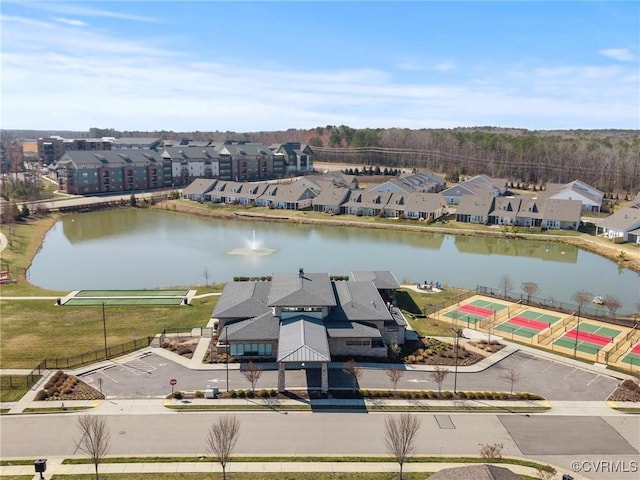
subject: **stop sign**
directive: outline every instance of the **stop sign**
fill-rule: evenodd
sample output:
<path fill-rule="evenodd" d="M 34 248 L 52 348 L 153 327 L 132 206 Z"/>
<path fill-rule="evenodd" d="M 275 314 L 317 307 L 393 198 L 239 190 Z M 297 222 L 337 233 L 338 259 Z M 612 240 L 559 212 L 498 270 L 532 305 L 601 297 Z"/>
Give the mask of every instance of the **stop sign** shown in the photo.
<path fill-rule="evenodd" d="M 177 380 L 175 379 L 171 379 L 169 383 L 170 383 L 171 386 L 175 386 L 177 384 Z"/>

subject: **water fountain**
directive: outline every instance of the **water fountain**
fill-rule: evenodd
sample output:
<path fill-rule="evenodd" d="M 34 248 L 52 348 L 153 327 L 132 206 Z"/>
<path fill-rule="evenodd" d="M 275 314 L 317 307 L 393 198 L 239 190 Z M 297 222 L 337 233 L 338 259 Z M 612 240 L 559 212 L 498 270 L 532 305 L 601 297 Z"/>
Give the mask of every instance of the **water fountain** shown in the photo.
<path fill-rule="evenodd" d="M 229 255 L 252 256 L 265 256 L 273 254 L 276 250 L 271 248 L 263 247 L 260 243 L 256 238 L 256 233 L 253 229 L 252 235 L 252 239 L 246 241 L 246 247 L 241 247 L 235 248 L 227 252 Z"/>

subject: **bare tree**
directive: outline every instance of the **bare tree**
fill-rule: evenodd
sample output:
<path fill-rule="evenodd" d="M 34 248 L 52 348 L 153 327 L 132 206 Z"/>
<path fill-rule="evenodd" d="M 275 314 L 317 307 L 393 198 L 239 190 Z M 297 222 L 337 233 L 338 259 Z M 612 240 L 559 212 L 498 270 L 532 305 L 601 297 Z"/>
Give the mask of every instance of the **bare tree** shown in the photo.
<path fill-rule="evenodd" d="M 530 303 L 531 296 L 535 295 L 537 293 L 539 288 L 537 283 L 527 281 L 529 282 L 524 282 L 521 284 L 521 288 L 523 292 L 527 295 L 527 303 Z"/>
<path fill-rule="evenodd" d="M 263 370 L 260 366 L 251 361 L 249 362 L 244 370 L 242 370 L 242 373 L 245 378 L 251 385 L 252 392 L 255 393 L 255 389 L 256 385 L 262 374 Z"/>
<path fill-rule="evenodd" d="M 502 375 L 500 377 L 502 380 L 510 384 L 510 394 L 513 395 L 514 389 L 515 384 L 520 381 L 521 377 L 519 371 L 513 363 L 508 370 Z"/>
<path fill-rule="evenodd" d="M 578 317 L 580 317 L 581 311 L 586 304 L 593 299 L 593 295 L 589 292 L 584 290 L 579 290 L 573 294 L 571 298 L 578 306 Z"/>
<path fill-rule="evenodd" d="M 409 456 L 415 452 L 415 448 L 414 444 L 416 434 L 420 426 L 420 422 L 415 415 L 405 413 L 395 417 L 389 417 L 385 419 L 385 439 L 388 452 L 393 456 L 400 466 L 400 480 L 402 480 L 403 470 L 403 465 Z"/>
<path fill-rule="evenodd" d="M 499 460 L 503 457 L 501 453 L 504 446 L 500 442 L 495 444 L 481 444 L 480 455 L 486 462 L 490 464 Z"/>
<path fill-rule="evenodd" d="M 393 391 L 394 395 L 396 394 L 397 390 L 397 384 L 404 374 L 404 371 L 401 370 L 396 368 L 391 368 L 387 370 L 386 369 L 386 373 L 393 385 Z"/>
<path fill-rule="evenodd" d="M 511 279 L 508 275 L 502 275 L 499 280 L 499 285 L 501 289 L 503 292 L 503 298 L 507 298 L 508 293 L 513 289 L 513 283 Z"/>
<path fill-rule="evenodd" d="M 360 366 L 352 359 L 345 363 L 345 368 L 344 366 L 343 372 L 350 377 L 352 384 L 352 392 L 355 393 L 358 382 L 364 372 Z"/>
<path fill-rule="evenodd" d="M 604 297 L 603 302 L 609 311 L 611 317 L 615 319 L 615 314 L 618 309 L 622 306 L 620 299 L 616 296 L 612 294 L 608 294 Z"/>
<path fill-rule="evenodd" d="M 109 450 L 111 436 L 110 431 L 103 417 L 91 415 L 79 415 L 77 425 L 81 435 L 80 439 L 75 442 L 76 449 L 89 456 L 95 468 L 95 479 L 99 479 L 98 473 L 99 465 L 101 461 Z"/>
<path fill-rule="evenodd" d="M 209 285 L 209 272 L 207 268 L 205 268 L 204 271 L 205 283 L 208 288 Z"/>
<path fill-rule="evenodd" d="M 239 436 L 240 424 L 238 417 L 234 416 L 223 416 L 218 419 L 209 429 L 207 440 L 207 447 L 208 451 L 221 465 L 223 472 L 223 480 L 226 480 L 226 467 Z"/>
<path fill-rule="evenodd" d="M 443 367 L 439 366 L 435 366 L 433 371 L 430 373 L 430 377 L 433 381 L 437 383 L 438 387 L 438 393 L 440 394 L 442 389 L 442 385 L 447 376 L 449 375 L 450 371 Z"/>

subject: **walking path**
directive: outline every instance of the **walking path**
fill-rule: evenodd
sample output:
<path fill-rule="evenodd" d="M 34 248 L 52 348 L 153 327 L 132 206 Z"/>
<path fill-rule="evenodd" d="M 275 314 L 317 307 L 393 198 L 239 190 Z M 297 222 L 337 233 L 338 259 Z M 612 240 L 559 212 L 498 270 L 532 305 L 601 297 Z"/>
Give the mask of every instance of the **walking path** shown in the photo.
<path fill-rule="evenodd" d="M 375 472 L 398 473 L 398 464 L 393 462 L 263 462 L 232 462 L 227 465 L 227 473 L 273 472 L 277 473 L 292 472 L 327 472 L 332 473 L 345 472 L 352 473 Z M 221 473 L 222 469 L 218 463 L 208 462 L 178 462 L 176 463 L 106 463 L 99 466 L 99 474 L 120 474 L 143 473 L 149 474 L 194 472 L 195 473 Z M 95 473 L 94 466 L 90 464 L 70 465 L 62 464 L 62 458 L 47 459 L 46 477 L 53 475 L 89 475 Z M 404 472 L 436 472 L 446 468 L 456 467 L 471 464 L 441 463 L 406 463 L 403 468 Z M 21 466 L 6 466 L 0 467 L 0 475 L 28 475 L 34 473 L 34 465 L 23 465 Z M 505 464 L 501 465 L 518 474 L 536 477 L 537 471 L 530 467 L 518 465 Z M 583 480 L 587 478 L 576 474 L 571 474 L 575 480 Z M 37 473 L 32 480 L 37 480 L 41 477 Z"/>

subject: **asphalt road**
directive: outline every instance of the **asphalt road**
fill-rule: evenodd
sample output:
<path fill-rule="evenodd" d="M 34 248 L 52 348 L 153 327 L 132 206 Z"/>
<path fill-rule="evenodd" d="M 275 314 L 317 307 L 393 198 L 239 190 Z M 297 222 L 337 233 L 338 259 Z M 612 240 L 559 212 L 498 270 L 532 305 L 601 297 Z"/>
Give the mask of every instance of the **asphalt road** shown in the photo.
<path fill-rule="evenodd" d="M 638 420 L 634 416 L 600 417 L 570 416 L 554 416 L 547 413 L 527 415 L 514 414 L 504 415 L 473 413 L 436 414 L 416 413 L 421 423 L 416 442 L 416 455 L 477 455 L 482 443 L 503 443 L 503 455 L 536 459 L 558 465 L 570 471 L 572 461 L 595 462 L 599 461 L 616 462 L 630 466 L 638 457 Z M 387 455 L 384 440 L 384 420 L 390 413 L 356 413 L 275 412 L 239 412 L 241 427 L 239 440 L 234 455 Z M 104 415 L 111 432 L 110 455 L 206 455 L 206 434 L 210 426 L 223 413 L 205 412 L 146 414 L 117 414 L 117 402 L 105 407 Z M 78 435 L 75 425 L 75 413 L 0 417 L 0 454 L 2 458 L 32 456 L 36 458 L 77 456 L 74 443 Z M 618 472 L 614 475 L 605 472 L 592 472 L 589 476 L 595 479 L 637 480 L 637 472 Z M 94 413 L 99 415 L 101 406 Z"/>

